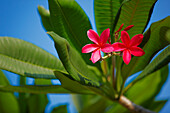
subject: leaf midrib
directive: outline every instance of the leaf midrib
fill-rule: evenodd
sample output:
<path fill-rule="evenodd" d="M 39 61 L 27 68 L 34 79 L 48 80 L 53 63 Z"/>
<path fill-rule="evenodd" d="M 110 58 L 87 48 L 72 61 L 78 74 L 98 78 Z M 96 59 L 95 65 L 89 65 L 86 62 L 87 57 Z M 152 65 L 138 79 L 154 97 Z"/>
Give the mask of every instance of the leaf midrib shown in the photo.
<path fill-rule="evenodd" d="M 139 0 L 138 0 L 132 13 L 129 23 L 129 26 L 132 22 L 132 20 L 136 11 L 137 7 L 139 3 Z"/>
<path fill-rule="evenodd" d="M 17 61 L 22 62 L 26 64 L 29 64 L 34 66 L 39 67 L 46 69 L 50 71 L 58 71 L 62 73 L 67 73 L 61 70 L 55 69 L 54 69 L 46 67 L 39 65 L 29 62 L 24 61 L 19 59 L 13 58 L 13 57 L 2 54 L 0 54 L 0 56 L 2 56 L 6 57 L 10 59 L 13 59 Z"/>
<path fill-rule="evenodd" d="M 80 46 L 81 46 L 81 44 L 78 39 L 77 37 L 76 39 L 76 36 L 72 30 L 71 26 L 68 21 L 64 14 L 64 11 L 63 11 L 61 6 L 58 0 L 57 1 L 57 3 L 61 12 L 63 16 L 65 21 L 66 21 L 67 24 L 69 29 L 71 30 L 69 31 L 73 34 L 72 35 L 76 41 L 76 43 L 77 41 Z"/>

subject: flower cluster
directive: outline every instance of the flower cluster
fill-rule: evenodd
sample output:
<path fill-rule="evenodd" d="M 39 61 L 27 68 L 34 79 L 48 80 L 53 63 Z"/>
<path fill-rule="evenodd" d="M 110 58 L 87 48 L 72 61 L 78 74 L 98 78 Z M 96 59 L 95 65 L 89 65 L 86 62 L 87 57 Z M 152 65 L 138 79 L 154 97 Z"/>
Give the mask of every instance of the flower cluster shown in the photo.
<path fill-rule="evenodd" d="M 95 63 L 100 60 L 102 60 L 101 53 L 101 51 L 105 53 L 106 53 L 111 56 L 112 55 L 118 55 L 123 56 L 123 61 L 128 65 L 131 59 L 131 54 L 135 56 L 141 56 L 145 54 L 145 53 L 141 48 L 137 47 L 142 41 L 143 39 L 143 35 L 141 34 L 136 35 L 130 39 L 129 34 L 126 32 L 134 26 L 132 25 L 131 25 L 127 27 L 122 31 L 121 30 L 123 26 L 123 23 L 118 30 L 114 33 L 115 37 L 115 43 L 111 44 L 110 37 L 110 30 L 109 28 L 103 31 L 100 37 L 99 36 L 96 32 L 90 29 L 87 33 L 88 37 L 94 44 L 89 44 L 85 45 L 82 49 L 82 53 L 88 53 L 92 52 L 92 54 L 90 60 L 94 63 Z M 121 31 L 121 35 L 120 39 L 118 39 L 120 30 Z M 120 54 L 114 53 L 116 52 L 120 52 Z M 122 43 L 118 41 L 120 41 L 121 39 Z M 108 41 L 109 43 L 106 42 Z"/>

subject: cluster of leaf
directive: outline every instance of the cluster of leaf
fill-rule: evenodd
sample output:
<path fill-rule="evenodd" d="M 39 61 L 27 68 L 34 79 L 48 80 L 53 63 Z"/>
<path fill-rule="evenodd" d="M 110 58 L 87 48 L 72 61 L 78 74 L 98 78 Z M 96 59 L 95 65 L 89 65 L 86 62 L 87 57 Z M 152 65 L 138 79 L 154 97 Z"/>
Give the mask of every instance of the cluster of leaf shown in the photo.
<path fill-rule="evenodd" d="M 122 94 L 124 95 L 136 104 L 157 112 L 163 107 L 167 100 L 155 101 L 155 97 L 159 92 L 162 86 L 166 80 L 168 75 L 168 64 L 170 60 L 170 35 L 170 16 L 160 21 L 153 23 L 149 29 L 145 32 L 144 31 L 149 21 L 155 4 L 157 0 L 94 0 L 94 6 L 96 26 L 99 34 L 106 28 L 110 28 L 112 35 L 123 22 L 125 27 L 129 25 L 134 25 L 133 29 L 129 30 L 130 37 L 136 34 L 144 33 L 144 39 L 140 46 L 146 53 L 143 57 L 133 57 L 129 65 L 124 64 L 119 57 L 114 57 L 101 63 L 99 62 L 94 65 L 89 60 L 91 54 L 82 54 L 81 49 L 84 45 L 90 43 L 90 41 L 87 37 L 87 31 L 92 28 L 89 19 L 81 7 L 73 0 L 48 0 L 49 4 L 49 11 L 40 6 L 37 8 L 41 17 L 43 25 L 47 32 L 54 41 L 56 49 L 60 59 L 57 58 L 49 53 L 34 45 L 25 41 L 19 39 L 8 37 L 0 37 L 0 69 L 6 70 L 25 77 L 31 77 L 39 81 L 36 85 L 31 85 L 21 84 L 21 86 L 11 86 L 6 81 L 2 72 L 0 76 L 1 83 L 0 84 L 0 96 L 0 103 L 4 101 L 3 99 L 8 99 L 12 98 L 15 104 L 18 102 L 12 93 L 3 93 L 6 92 L 19 92 L 21 93 L 20 97 L 26 99 L 26 94 L 36 94 L 27 97 L 29 101 L 28 103 L 32 103 L 31 100 L 40 100 L 38 102 L 43 101 L 39 98 L 47 98 L 42 94 L 53 93 L 59 93 L 82 94 L 80 95 L 74 95 L 75 104 L 79 112 L 83 113 L 88 110 L 89 113 L 100 112 L 106 113 L 121 112 L 128 112 L 126 108 L 124 108 L 115 102 Z M 128 86 L 124 88 L 124 84 L 128 77 L 140 71 L 142 71 L 135 80 L 132 81 Z M 59 79 L 62 85 L 56 85 L 46 84 L 47 79 Z M 115 67 L 116 69 L 115 84 L 113 84 L 113 72 L 114 60 L 116 63 Z M 152 58 L 162 49 L 164 50 L 151 62 Z M 65 113 L 66 106 L 62 106 L 54 110 L 64 110 Z M 113 43 L 114 41 L 114 36 L 111 35 Z M 19 106 L 14 108 L 18 110 Z M 2 98 L 5 96 L 9 98 Z M 6 103 L 10 101 L 5 100 Z"/>
<path fill-rule="evenodd" d="M 45 87 L 45 86 L 40 89 L 38 88 L 40 87 L 33 86 L 23 87 L 11 86 L 9 83 L 9 82 L 6 77 L 2 71 L 0 71 L 0 87 L 2 88 L 0 94 L 0 113 L 42 113 L 44 112 L 46 107 L 48 103 L 47 95 L 41 93 L 41 91 L 42 91 L 50 87 Z M 43 84 L 50 85 L 51 83 L 51 81 L 50 80 L 46 80 L 36 79 L 35 81 L 35 85 L 39 85 Z M 66 111 L 67 113 L 66 105 L 62 105 L 64 106 L 54 107 L 52 113 L 55 113 L 61 109 Z M 20 77 L 20 85 L 24 85 L 26 81 L 26 78 L 24 77 Z M 16 97 L 12 92 L 15 92 L 13 91 L 20 92 L 19 94 L 20 95 Z M 30 92 L 28 93 L 22 93 L 24 92 Z M 54 91 L 54 88 L 50 88 L 53 89 Z M 36 90 L 39 89 L 38 91 Z M 49 88 L 48 90 L 50 90 Z M 45 90 L 44 92 L 46 92 Z M 3 91 L 5 92 L 2 92 Z M 32 93 L 34 94 L 31 94 Z"/>

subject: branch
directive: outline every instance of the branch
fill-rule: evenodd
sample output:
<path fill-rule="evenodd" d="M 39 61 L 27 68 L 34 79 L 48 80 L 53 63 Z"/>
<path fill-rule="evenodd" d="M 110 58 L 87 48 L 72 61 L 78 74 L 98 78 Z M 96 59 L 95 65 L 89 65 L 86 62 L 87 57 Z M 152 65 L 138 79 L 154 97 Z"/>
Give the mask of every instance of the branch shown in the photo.
<path fill-rule="evenodd" d="M 143 106 L 136 105 L 136 104 L 132 102 L 124 96 L 120 96 L 119 103 L 123 106 L 127 108 L 127 109 L 133 113 L 156 113 L 154 112 L 149 110 L 142 107 Z"/>
<path fill-rule="evenodd" d="M 100 61 L 104 60 L 112 56 L 113 55 L 118 56 L 122 55 L 119 53 L 114 52 L 110 53 L 100 59 Z"/>

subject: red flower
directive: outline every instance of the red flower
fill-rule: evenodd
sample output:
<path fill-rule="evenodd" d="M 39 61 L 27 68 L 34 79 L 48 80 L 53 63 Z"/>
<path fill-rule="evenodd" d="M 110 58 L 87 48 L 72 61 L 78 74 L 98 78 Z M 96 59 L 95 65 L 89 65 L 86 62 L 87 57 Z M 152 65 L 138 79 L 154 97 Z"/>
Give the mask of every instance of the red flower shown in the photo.
<path fill-rule="evenodd" d="M 105 30 L 104 30 L 101 35 L 99 38 L 99 36 L 96 32 L 90 29 L 91 30 L 88 30 L 87 34 L 89 39 L 95 43 L 93 44 L 89 44 L 85 45 L 82 49 L 82 53 L 88 53 L 92 52 L 91 59 L 93 63 L 98 62 L 96 61 L 100 60 L 101 56 L 101 51 L 105 53 L 108 53 L 113 51 L 114 50 L 112 45 L 110 44 L 108 44 L 106 43 L 108 39 L 110 36 L 110 30 L 109 28 Z"/>
<path fill-rule="evenodd" d="M 131 40 L 127 32 L 125 31 L 121 31 L 121 39 L 123 43 L 119 43 L 119 42 L 113 44 L 114 50 L 114 51 L 118 52 L 119 51 L 123 51 L 123 61 L 128 65 L 131 59 L 131 54 L 135 56 L 143 56 L 145 53 L 141 48 L 137 47 L 142 41 L 143 39 L 143 35 L 141 34 L 135 35 Z"/>

